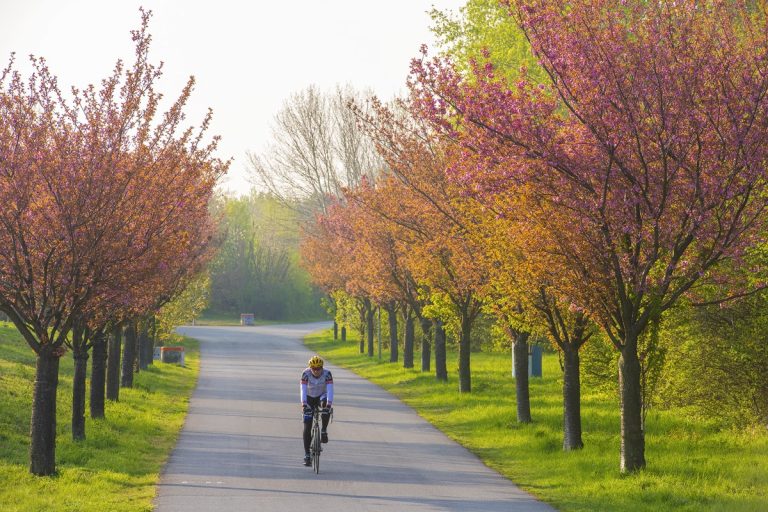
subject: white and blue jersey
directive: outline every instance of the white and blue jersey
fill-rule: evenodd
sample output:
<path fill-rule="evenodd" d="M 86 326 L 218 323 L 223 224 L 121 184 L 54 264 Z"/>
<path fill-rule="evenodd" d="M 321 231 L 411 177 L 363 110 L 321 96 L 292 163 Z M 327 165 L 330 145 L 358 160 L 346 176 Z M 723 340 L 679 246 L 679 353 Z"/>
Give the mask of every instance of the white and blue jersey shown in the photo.
<path fill-rule="evenodd" d="M 300 395 L 302 404 L 307 403 L 307 398 L 319 399 L 331 403 L 333 402 L 333 380 L 331 372 L 325 368 L 318 377 L 314 376 L 310 368 L 306 368 L 301 374 L 300 385 Z"/>

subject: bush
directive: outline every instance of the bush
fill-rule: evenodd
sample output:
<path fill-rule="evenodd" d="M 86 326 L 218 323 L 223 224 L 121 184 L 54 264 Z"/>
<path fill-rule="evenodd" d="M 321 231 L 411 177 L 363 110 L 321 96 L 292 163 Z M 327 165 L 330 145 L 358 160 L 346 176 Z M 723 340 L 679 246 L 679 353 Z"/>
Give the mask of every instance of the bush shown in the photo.
<path fill-rule="evenodd" d="M 658 398 L 665 407 L 691 406 L 695 414 L 720 420 L 724 424 L 739 427 L 758 424 L 768 425 L 768 343 L 765 332 L 768 321 L 766 297 L 751 298 L 725 308 L 714 306 L 699 308 L 688 306 L 676 311 L 663 335 L 662 343 L 669 349 Z"/>

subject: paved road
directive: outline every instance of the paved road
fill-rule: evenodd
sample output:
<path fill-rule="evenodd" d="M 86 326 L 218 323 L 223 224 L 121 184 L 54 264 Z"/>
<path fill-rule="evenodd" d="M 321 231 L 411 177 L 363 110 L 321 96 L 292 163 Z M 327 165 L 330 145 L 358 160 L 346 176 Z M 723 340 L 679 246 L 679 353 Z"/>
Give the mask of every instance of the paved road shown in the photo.
<path fill-rule="evenodd" d="M 325 445 L 319 476 L 302 464 L 301 423 L 298 401 L 299 375 L 311 353 L 299 342 L 302 336 L 328 324 L 303 324 L 299 325 L 248 327 L 186 327 L 182 332 L 201 341 L 201 370 L 198 385 L 193 395 L 184 429 L 163 473 L 155 502 L 157 512 L 324 511 L 453 511 L 471 512 L 552 511 L 482 464 L 474 455 L 450 440 L 387 392 L 341 368 L 328 364 L 335 377 L 335 418 L 329 429 L 330 444 Z"/>

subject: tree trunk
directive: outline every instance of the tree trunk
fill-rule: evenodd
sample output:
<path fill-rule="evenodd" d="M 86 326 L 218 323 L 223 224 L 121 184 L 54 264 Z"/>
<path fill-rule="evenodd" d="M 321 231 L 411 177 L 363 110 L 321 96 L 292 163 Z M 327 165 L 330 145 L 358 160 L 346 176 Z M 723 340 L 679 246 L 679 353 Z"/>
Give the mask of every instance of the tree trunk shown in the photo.
<path fill-rule="evenodd" d="M 138 374 L 141 369 L 140 363 L 141 351 L 142 348 L 141 343 L 141 339 L 139 327 L 139 322 L 133 322 L 134 336 L 134 349 L 133 362 L 134 374 Z"/>
<path fill-rule="evenodd" d="M 106 337 L 103 331 L 96 331 L 93 336 L 93 354 L 91 370 L 90 405 L 90 414 L 92 419 L 103 418 L 105 414 L 105 385 L 107 354 L 107 342 Z"/>
<path fill-rule="evenodd" d="M 430 372 L 431 348 L 431 327 L 432 323 L 429 319 L 423 318 L 421 320 L 422 333 L 421 356 L 421 372 Z"/>
<path fill-rule="evenodd" d="M 151 340 L 149 334 L 149 323 L 146 319 L 139 323 L 140 327 L 138 342 L 138 348 L 139 346 L 138 354 L 139 368 L 145 371 L 148 367 L 152 358 L 152 351 Z"/>
<path fill-rule="evenodd" d="M 470 361 L 471 339 L 471 320 L 464 314 L 461 321 L 461 337 L 459 345 L 459 391 L 463 393 L 471 392 L 471 370 Z"/>
<path fill-rule="evenodd" d="M 527 340 L 530 334 L 526 332 L 517 332 L 515 336 L 514 345 L 514 358 L 516 387 L 517 421 L 520 423 L 532 423 L 530 408 L 529 383 L 528 372 L 528 345 Z"/>
<path fill-rule="evenodd" d="M 444 382 L 448 380 L 446 355 L 446 334 L 441 320 L 435 320 L 434 325 L 434 343 L 436 379 Z"/>
<path fill-rule="evenodd" d="M 121 358 L 121 350 L 122 328 L 118 325 L 113 328 L 108 343 L 107 365 L 106 388 L 106 399 L 113 401 L 119 401 L 120 378 Z"/>
<path fill-rule="evenodd" d="M 363 305 L 362 309 L 358 309 L 359 314 L 360 328 L 360 343 L 359 350 L 361 354 L 365 354 L 365 346 L 367 318 L 367 313 L 370 308 L 370 301 L 367 299 L 363 299 L 362 303 Z"/>
<path fill-rule="evenodd" d="M 574 450 L 583 448 L 580 408 L 580 361 L 578 348 L 569 343 L 563 343 L 564 368 L 563 383 L 564 417 L 563 423 L 564 427 L 563 449 L 566 451 Z"/>
<path fill-rule="evenodd" d="M 156 327 L 155 322 L 155 318 L 154 316 L 148 319 L 147 332 L 147 343 L 146 347 L 147 351 L 146 356 L 147 365 L 149 366 L 154 364 L 154 360 L 155 336 Z"/>
<path fill-rule="evenodd" d="M 338 324 L 334 319 L 333 326 L 333 337 L 334 341 L 338 339 Z"/>
<path fill-rule="evenodd" d="M 646 464 L 644 456 L 644 433 L 642 425 L 642 409 L 640 375 L 640 365 L 637 353 L 637 338 L 628 337 L 624 343 L 619 362 L 619 385 L 620 389 L 621 433 L 620 468 L 622 473 L 630 473 L 644 468 Z"/>
<path fill-rule="evenodd" d="M 414 343 L 415 339 L 414 318 L 409 310 L 405 315 L 403 359 L 403 368 L 414 368 Z"/>
<path fill-rule="evenodd" d="M 85 351 L 75 345 L 75 349 L 73 350 L 74 370 L 72 389 L 72 417 L 71 421 L 72 437 L 74 441 L 78 441 L 85 440 L 86 436 L 85 431 L 85 407 L 86 387 L 87 365 L 89 354 Z"/>
<path fill-rule="evenodd" d="M 374 356 L 374 323 L 375 307 L 371 306 L 368 310 L 366 314 L 367 341 L 368 353 L 369 358 Z"/>
<path fill-rule="evenodd" d="M 346 326 L 342 326 L 341 329 L 341 340 L 342 342 L 346 342 L 346 337 L 347 333 Z"/>
<path fill-rule="evenodd" d="M 37 355 L 30 430 L 30 473 L 40 476 L 54 475 L 55 471 L 56 422 L 56 396 L 58 383 L 59 363 L 60 357 L 46 344 Z"/>
<path fill-rule="evenodd" d="M 399 357 L 398 346 L 398 326 L 396 309 L 392 304 L 386 308 L 388 319 L 390 340 L 390 362 L 397 362 Z"/>
<path fill-rule="evenodd" d="M 126 388 L 131 388 L 133 385 L 134 369 L 134 362 L 136 355 L 136 343 L 137 335 L 135 322 L 129 322 L 126 327 L 125 332 L 125 339 L 123 344 L 122 367 L 121 387 Z"/>

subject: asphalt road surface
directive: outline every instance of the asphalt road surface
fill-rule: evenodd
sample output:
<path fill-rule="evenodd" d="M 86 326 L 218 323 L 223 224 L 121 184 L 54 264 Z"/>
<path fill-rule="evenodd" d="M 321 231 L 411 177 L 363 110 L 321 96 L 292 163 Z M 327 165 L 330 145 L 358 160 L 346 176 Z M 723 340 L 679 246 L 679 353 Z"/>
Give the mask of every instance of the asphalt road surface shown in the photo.
<path fill-rule="evenodd" d="M 186 327 L 179 330 L 201 341 L 201 368 L 198 385 L 192 397 L 186 422 L 161 478 L 155 503 L 157 512 L 324 511 L 506 511 L 553 511 L 483 464 L 474 455 L 445 436 L 389 393 L 348 371 L 327 363 L 335 383 L 334 418 L 328 430 L 330 442 L 324 446 L 319 475 L 303 464 L 302 427 L 299 400 L 299 376 L 311 354 L 300 341 L 305 334 L 327 327 L 328 323 L 249 327 Z"/>

